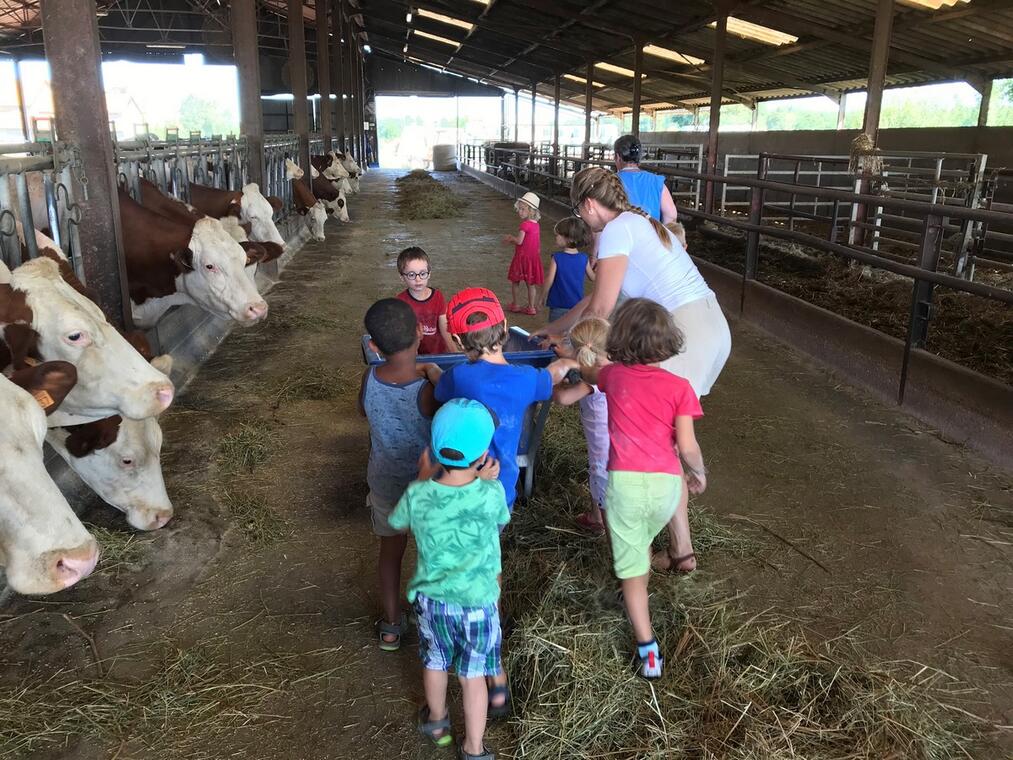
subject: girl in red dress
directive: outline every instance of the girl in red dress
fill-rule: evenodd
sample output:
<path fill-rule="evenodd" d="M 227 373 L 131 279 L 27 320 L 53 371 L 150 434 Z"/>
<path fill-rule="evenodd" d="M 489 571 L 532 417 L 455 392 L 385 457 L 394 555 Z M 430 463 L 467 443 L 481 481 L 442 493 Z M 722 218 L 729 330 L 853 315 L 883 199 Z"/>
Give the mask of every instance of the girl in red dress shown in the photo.
<path fill-rule="evenodd" d="M 540 216 L 539 208 L 540 198 L 535 193 L 527 192 L 515 203 L 515 209 L 522 220 L 517 235 L 504 235 L 503 242 L 515 245 L 515 252 L 508 273 L 508 278 L 511 284 L 512 300 L 508 307 L 509 312 L 522 313 L 533 316 L 537 314 L 538 286 L 544 283 L 544 275 L 540 252 L 540 231 L 538 223 Z M 527 284 L 527 308 L 518 307 L 518 287 L 522 283 Z"/>

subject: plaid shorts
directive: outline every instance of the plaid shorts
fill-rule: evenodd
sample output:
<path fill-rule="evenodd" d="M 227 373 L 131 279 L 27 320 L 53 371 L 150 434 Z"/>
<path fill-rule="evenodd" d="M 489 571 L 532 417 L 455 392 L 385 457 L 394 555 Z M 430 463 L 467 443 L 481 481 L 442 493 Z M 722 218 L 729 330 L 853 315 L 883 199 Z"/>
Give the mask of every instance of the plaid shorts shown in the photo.
<path fill-rule="evenodd" d="M 415 600 L 414 607 L 416 613 L 420 640 L 419 651 L 424 668 L 430 670 L 447 671 L 452 668 L 460 678 L 474 678 L 497 675 L 501 668 L 500 656 L 502 637 L 498 608 L 496 604 L 483 607 L 468 607 L 432 600 L 420 594 Z"/>

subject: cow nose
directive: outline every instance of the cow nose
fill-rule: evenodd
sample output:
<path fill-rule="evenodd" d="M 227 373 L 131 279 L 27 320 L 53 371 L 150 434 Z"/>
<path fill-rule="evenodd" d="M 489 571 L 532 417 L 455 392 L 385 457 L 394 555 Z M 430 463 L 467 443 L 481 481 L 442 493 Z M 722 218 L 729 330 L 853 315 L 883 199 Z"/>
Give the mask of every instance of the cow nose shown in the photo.
<path fill-rule="evenodd" d="M 268 304 L 262 300 L 260 301 L 251 303 L 247 306 L 245 311 L 248 321 L 256 321 L 262 319 L 268 313 Z"/>
<path fill-rule="evenodd" d="M 172 402 L 174 397 L 174 387 L 170 384 L 160 385 L 156 390 L 155 394 L 160 410 L 164 410 L 168 408 Z"/>
<path fill-rule="evenodd" d="M 94 570 L 100 555 L 98 544 L 93 539 L 88 542 L 74 549 L 62 552 L 56 552 L 52 560 L 51 573 L 61 588 L 69 587 L 90 574 Z"/>
<path fill-rule="evenodd" d="M 127 521 L 130 525 L 138 530 L 151 531 L 164 527 L 173 517 L 174 511 L 171 506 L 167 508 L 150 508 L 129 510 L 127 514 Z"/>

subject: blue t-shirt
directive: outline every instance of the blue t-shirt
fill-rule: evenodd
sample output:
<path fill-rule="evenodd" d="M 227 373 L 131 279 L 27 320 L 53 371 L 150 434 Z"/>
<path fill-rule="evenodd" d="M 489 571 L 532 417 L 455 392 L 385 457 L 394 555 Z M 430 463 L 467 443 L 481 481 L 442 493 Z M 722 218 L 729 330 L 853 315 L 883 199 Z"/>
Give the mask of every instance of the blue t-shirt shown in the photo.
<path fill-rule="evenodd" d="M 504 488 L 507 506 L 512 509 L 516 496 L 516 487 L 519 471 L 516 459 L 525 417 L 528 409 L 533 403 L 550 400 L 553 388 L 552 375 L 548 370 L 518 365 L 501 365 L 480 360 L 453 366 L 445 371 L 435 389 L 435 399 L 442 404 L 456 397 L 480 401 L 494 412 L 498 419 L 498 425 L 490 447 L 490 454 L 500 461 L 500 481 Z"/>
<path fill-rule="evenodd" d="M 586 253 L 576 253 L 558 252 L 551 255 L 556 266 L 556 274 L 547 297 L 547 306 L 551 308 L 562 308 L 569 309 L 576 305 L 584 296 L 584 281 L 588 259 Z"/>
<path fill-rule="evenodd" d="M 664 177 L 644 170 L 620 170 L 617 175 L 625 188 L 631 205 L 640 207 L 655 219 L 661 221 L 661 199 Z"/>

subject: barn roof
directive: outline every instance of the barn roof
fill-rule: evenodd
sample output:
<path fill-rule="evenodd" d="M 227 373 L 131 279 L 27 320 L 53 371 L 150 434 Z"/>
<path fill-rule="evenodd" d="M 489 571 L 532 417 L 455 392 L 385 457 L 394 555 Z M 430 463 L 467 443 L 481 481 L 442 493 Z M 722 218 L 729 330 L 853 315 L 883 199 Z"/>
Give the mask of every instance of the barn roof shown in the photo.
<path fill-rule="evenodd" d="M 594 108 L 604 110 L 631 106 L 635 41 L 652 46 L 643 56 L 642 102 L 646 107 L 695 106 L 709 102 L 717 3 L 706 0 L 659 2 L 635 0 L 350 0 L 347 7 L 360 42 L 369 44 L 374 54 L 431 65 L 493 84 L 529 90 L 534 82 L 540 94 L 551 95 L 554 76 L 560 74 L 563 99 L 582 106 L 588 63 L 593 63 Z M 751 104 L 759 100 L 817 93 L 837 97 L 843 92 L 864 88 L 869 62 L 877 0 L 739 0 L 732 7 L 733 26 L 728 34 L 724 89 L 725 101 Z M 888 86 L 964 80 L 980 89 L 987 79 L 1013 75 L 1013 0 L 897 0 L 887 79 Z M 229 53 L 228 0 L 96 0 L 104 48 L 120 50 L 143 45 L 147 55 L 179 54 L 173 43 L 222 55 Z M 39 0 L 0 0 L 0 49 L 17 54 L 41 53 Z M 287 0 L 259 0 L 261 48 L 285 52 Z M 316 23 L 315 2 L 305 2 L 303 16 L 311 27 Z M 308 53 L 314 54 L 313 34 L 307 34 Z"/>

